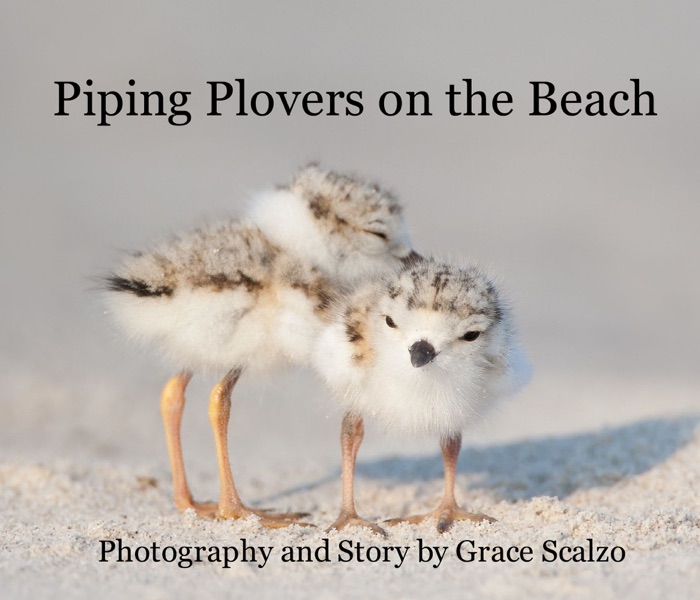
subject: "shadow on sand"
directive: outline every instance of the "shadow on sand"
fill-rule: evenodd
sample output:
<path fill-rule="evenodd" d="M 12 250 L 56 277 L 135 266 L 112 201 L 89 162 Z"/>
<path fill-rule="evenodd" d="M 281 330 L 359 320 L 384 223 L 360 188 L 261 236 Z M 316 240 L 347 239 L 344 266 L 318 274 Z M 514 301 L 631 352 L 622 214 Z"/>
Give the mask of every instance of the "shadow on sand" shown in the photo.
<path fill-rule="evenodd" d="M 611 485 L 647 471 L 664 462 L 690 441 L 700 420 L 700 415 L 672 419 L 655 419 L 589 433 L 543 438 L 477 448 L 465 447 L 461 452 L 458 467 L 458 473 L 469 475 L 470 481 L 468 488 L 490 490 L 505 501 L 524 500 L 539 496 L 564 497 L 578 490 Z M 397 456 L 368 461 L 358 461 L 357 475 L 369 479 L 380 479 L 401 483 L 441 480 L 443 475 L 442 459 L 439 453 L 426 456 Z M 339 479 L 339 469 L 322 478 L 262 499 L 264 503 L 295 493 L 309 491 Z"/>

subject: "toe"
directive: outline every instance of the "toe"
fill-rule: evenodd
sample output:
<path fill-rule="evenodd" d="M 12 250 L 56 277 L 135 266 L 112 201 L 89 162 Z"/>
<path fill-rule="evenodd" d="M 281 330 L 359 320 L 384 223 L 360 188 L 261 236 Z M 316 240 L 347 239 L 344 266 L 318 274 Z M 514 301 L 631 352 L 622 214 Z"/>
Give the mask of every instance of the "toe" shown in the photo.
<path fill-rule="evenodd" d="M 432 517 L 434 513 L 426 513 L 428 514 L 413 515 L 405 517 L 394 518 L 383 521 L 388 525 L 395 526 L 402 523 L 414 524 L 418 524 L 428 518 Z"/>
<path fill-rule="evenodd" d="M 251 512 L 262 518 L 280 519 L 287 520 L 298 520 L 310 516 L 310 513 L 304 512 L 291 512 L 287 513 L 283 512 L 277 512 L 272 509 L 251 509 Z"/>
<path fill-rule="evenodd" d="M 362 518 L 357 515 L 347 515 L 341 514 L 339 518 L 325 531 L 330 532 L 333 530 L 340 531 L 350 527 L 362 527 L 370 529 L 373 532 L 383 537 L 387 537 L 386 531 L 376 523 Z"/>
<path fill-rule="evenodd" d="M 218 504 L 214 502 L 196 502 L 192 501 L 184 505 L 179 506 L 180 511 L 183 512 L 189 509 L 193 509 L 199 517 L 212 519 L 216 518 L 218 510 Z"/>
<path fill-rule="evenodd" d="M 464 520 L 475 522 L 487 522 L 492 523 L 497 520 L 485 514 L 478 513 L 474 513 L 460 509 L 455 507 L 439 512 L 437 520 L 437 531 L 442 534 L 451 528 L 455 521 Z"/>

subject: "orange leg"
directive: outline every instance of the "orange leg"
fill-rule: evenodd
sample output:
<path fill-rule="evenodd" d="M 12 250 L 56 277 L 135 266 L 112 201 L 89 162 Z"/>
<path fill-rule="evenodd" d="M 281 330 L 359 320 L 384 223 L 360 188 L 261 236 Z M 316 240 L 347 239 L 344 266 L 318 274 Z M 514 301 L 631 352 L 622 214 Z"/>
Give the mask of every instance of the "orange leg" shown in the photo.
<path fill-rule="evenodd" d="M 173 480 L 174 503 L 182 511 L 192 508 L 201 516 L 212 517 L 216 515 L 217 503 L 202 503 L 194 502 L 188 485 L 185 470 L 180 437 L 182 416 L 185 403 L 185 390 L 191 378 L 192 373 L 182 372 L 169 380 L 164 387 L 161 396 L 161 409 L 170 461 Z"/>
<path fill-rule="evenodd" d="M 236 489 L 231 469 L 228 450 L 228 427 L 230 418 L 231 400 L 231 393 L 240 375 L 240 370 L 233 370 L 223 380 L 214 387 L 210 395 L 209 416 L 212 425 L 216 447 L 220 486 L 220 499 L 216 516 L 225 519 L 239 519 L 254 515 L 259 516 L 261 525 L 270 528 L 280 528 L 294 524 L 307 525 L 293 520 L 306 516 L 306 513 L 271 513 L 266 510 L 256 510 L 245 507 L 242 502 Z"/>
<path fill-rule="evenodd" d="M 344 415 L 341 431 L 342 475 L 342 504 L 339 516 L 330 528 L 339 531 L 349 526 L 360 526 L 367 527 L 376 533 L 386 537 L 386 532 L 377 524 L 360 517 L 356 511 L 354 501 L 354 474 L 357 455 L 364 435 L 364 425 L 361 417 L 349 412 Z"/>
<path fill-rule="evenodd" d="M 446 531 L 458 520 L 467 520 L 477 522 L 485 521 L 494 522 L 495 518 L 479 513 L 473 513 L 460 509 L 456 502 L 454 494 L 456 466 L 461 444 L 461 435 L 441 440 L 445 476 L 443 497 L 437 509 L 428 513 L 392 519 L 385 522 L 390 525 L 395 525 L 403 522 L 417 524 L 428 518 L 437 518 L 437 532 L 442 533 Z"/>

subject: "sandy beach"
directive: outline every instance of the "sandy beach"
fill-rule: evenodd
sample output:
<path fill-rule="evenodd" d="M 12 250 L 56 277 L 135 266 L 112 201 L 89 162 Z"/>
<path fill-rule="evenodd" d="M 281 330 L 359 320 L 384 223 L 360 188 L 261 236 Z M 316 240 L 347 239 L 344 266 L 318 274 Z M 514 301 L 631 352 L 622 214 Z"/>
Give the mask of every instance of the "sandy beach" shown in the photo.
<path fill-rule="evenodd" d="M 4 519 L 2 572 L 7 598 L 62 597 L 121 597 L 125 590 L 145 598 L 185 597 L 195 591 L 219 597 L 255 594 L 264 597 L 418 597 L 438 592 L 451 597 L 515 597 L 524 593 L 571 598 L 691 596 L 700 579 L 700 530 L 698 517 L 700 418 L 691 412 L 697 397 L 692 389 L 667 393 L 675 406 L 640 419 L 617 413 L 617 424 L 574 432 L 514 437 L 528 411 L 550 412 L 552 422 L 561 417 L 534 394 L 505 409 L 478 432 L 461 453 L 458 475 L 458 499 L 499 519 L 495 524 L 458 523 L 451 531 L 438 536 L 433 523 L 392 527 L 386 540 L 363 529 L 325 532 L 340 508 L 339 459 L 334 438 L 339 420 L 308 405 L 303 420 L 312 419 L 319 438 L 307 444 L 281 423 L 292 423 L 296 412 L 281 406 L 280 420 L 270 428 L 263 423 L 268 412 L 260 405 L 233 423 L 234 465 L 242 494 L 257 506 L 308 511 L 319 528 L 262 529 L 254 519 L 243 522 L 206 521 L 191 512 L 179 515 L 172 504 L 166 455 L 156 422 L 129 436 L 119 430 L 135 417 L 104 416 L 105 421 L 121 423 L 100 436 L 80 417 L 68 425 L 45 426 L 46 441 L 17 442 L 16 458 L 4 459 L 0 470 Z M 378 519 L 428 510 L 436 503 L 442 489 L 440 453 L 428 442 L 408 447 L 371 430 L 358 467 L 357 501 L 361 514 Z M 185 427 L 185 445 L 193 488 L 200 499 L 215 497 L 217 486 L 213 450 L 205 428 Z M 156 402 L 132 405 L 143 413 L 144 421 L 153 421 Z M 285 562 L 285 552 L 312 552 L 311 561 Z M 304 381 L 291 377 L 290 389 L 303 388 Z M 431 556 L 425 548 L 437 547 L 443 556 Z M 249 548 L 264 548 L 268 556 L 253 554 Z M 197 546 L 202 548 L 199 562 L 194 561 Z M 394 548 L 405 549 L 403 560 Z M 570 400 L 580 402 L 585 391 Z M 561 421 L 561 431 L 572 428 Z"/>

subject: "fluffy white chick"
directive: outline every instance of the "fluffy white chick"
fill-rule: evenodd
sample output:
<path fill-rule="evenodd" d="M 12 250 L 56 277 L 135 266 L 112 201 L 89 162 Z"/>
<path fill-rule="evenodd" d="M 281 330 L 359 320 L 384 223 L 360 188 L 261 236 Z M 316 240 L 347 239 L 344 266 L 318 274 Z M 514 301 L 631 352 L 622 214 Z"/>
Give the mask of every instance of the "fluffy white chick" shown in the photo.
<path fill-rule="evenodd" d="M 110 312 L 133 339 L 156 345 L 181 371 L 166 383 L 160 400 L 173 476 L 174 501 L 181 510 L 192 508 L 200 515 L 235 519 L 257 514 L 265 527 L 281 527 L 302 514 L 274 514 L 245 507 L 238 495 L 231 472 L 226 442 L 232 391 L 242 371 L 266 372 L 285 363 L 306 364 L 310 361 L 316 339 L 329 320 L 331 303 L 339 291 L 367 276 L 377 276 L 411 254 L 400 204 L 391 194 L 371 182 L 310 166 L 300 171 L 291 184 L 258 196 L 247 218 L 200 229 L 128 258 L 117 272 L 106 279 Z M 215 436 L 221 493 L 218 504 L 194 502 L 185 475 L 180 436 L 185 389 L 194 371 L 199 370 L 227 373 L 210 394 L 209 414 Z"/>
<path fill-rule="evenodd" d="M 378 525 L 359 517 L 355 509 L 353 488 L 355 460 L 364 434 L 363 417 L 370 416 L 390 430 L 411 434 L 425 433 L 438 436 L 441 444 L 445 473 L 444 495 L 437 509 L 427 514 L 390 520 L 390 524 L 404 522 L 417 523 L 429 517 L 437 518 L 437 531 L 445 532 L 455 520 L 491 521 L 491 517 L 459 509 L 454 496 L 455 473 L 463 429 L 480 417 L 499 397 L 516 392 L 529 378 L 529 367 L 518 345 L 508 312 L 495 284 L 475 266 L 461 268 L 418 257 L 407 261 L 395 275 L 368 281 L 336 305 L 334 322 L 322 332 L 313 364 L 346 408 L 341 433 L 343 498 L 340 515 L 331 528 L 341 529 L 350 525 L 368 526 L 378 533 L 385 533 Z"/>

